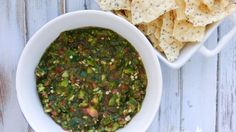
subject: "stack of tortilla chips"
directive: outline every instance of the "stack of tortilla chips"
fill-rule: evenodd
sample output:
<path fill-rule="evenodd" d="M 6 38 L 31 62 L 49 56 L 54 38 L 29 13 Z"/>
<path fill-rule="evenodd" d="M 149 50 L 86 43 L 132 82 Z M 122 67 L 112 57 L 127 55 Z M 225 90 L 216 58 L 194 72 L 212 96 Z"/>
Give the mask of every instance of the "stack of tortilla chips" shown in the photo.
<path fill-rule="evenodd" d="M 182 48 L 186 45 L 190 43 L 196 42 L 200 42 L 204 37 L 206 29 L 208 25 L 221 20 L 235 11 L 236 11 L 236 3 L 232 0 L 98 0 L 101 9 L 111 11 L 127 20 L 138 27 L 149 39 L 153 45 L 157 50 L 165 55 L 170 62 L 175 61 L 178 57 Z"/>

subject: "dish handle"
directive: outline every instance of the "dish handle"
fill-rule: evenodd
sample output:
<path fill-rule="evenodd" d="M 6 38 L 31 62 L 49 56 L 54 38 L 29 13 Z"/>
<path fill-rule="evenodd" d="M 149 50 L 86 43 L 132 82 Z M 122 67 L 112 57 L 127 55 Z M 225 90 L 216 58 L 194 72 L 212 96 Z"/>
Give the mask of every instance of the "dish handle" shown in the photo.
<path fill-rule="evenodd" d="M 225 35 L 224 35 L 218 43 L 217 47 L 215 49 L 211 50 L 210 50 L 204 45 L 202 45 L 199 51 L 201 54 L 207 57 L 212 57 L 218 54 L 229 42 L 235 35 L 236 33 L 236 14 L 234 14 L 229 17 L 229 18 L 234 24 L 234 25 L 231 31 L 230 31 Z"/>

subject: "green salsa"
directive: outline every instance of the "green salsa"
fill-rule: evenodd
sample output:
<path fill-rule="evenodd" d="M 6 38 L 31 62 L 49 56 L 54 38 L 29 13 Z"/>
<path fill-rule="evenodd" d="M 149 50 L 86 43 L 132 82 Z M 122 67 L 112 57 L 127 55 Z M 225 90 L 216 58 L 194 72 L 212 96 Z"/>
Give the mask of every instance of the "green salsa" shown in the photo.
<path fill-rule="evenodd" d="M 36 77 L 37 89 L 44 111 L 58 124 L 65 130 L 72 132 L 109 132 L 114 131 L 125 126 L 140 109 L 144 98 L 147 85 L 147 79 L 144 67 L 139 55 L 137 52 L 128 41 L 116 33 L 107 29 L 90 27 L 62 32 L 59 36 L 48 48 L 41 59 L 35 71 Z"/>

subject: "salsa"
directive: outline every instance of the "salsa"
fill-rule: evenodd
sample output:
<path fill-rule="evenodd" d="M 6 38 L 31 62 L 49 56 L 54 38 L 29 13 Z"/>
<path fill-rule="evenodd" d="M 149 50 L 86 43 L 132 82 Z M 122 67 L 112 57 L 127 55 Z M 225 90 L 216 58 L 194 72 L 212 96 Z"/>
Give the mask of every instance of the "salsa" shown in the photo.
<path fill-rule="evenodd" d="M 114 131 L 125 126 L 140 109 L 144 98 L 147 85 L 147 79 L 144 67 L 140 57 L 134 47 L 125 39 L 116 33 L 107 29 L 92 27 L 88 27 L 62 32 L 59 36 L 48 48 L 41 59 L 35 71 L 36 77 L 37 89 L 44 111 L 58 124 L 65 130 L 72 132 L 109 132 Z"/>

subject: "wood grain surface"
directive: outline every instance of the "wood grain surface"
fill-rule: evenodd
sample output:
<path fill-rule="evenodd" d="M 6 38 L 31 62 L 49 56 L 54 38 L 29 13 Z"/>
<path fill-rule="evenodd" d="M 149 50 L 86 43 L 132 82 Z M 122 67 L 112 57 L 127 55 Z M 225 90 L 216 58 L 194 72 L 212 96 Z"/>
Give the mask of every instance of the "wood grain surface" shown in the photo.
<path fill-rule="evenodd" d="M 164 84 L 161 105 L 154 121 L 148 130 L 148 132 L 236 132 L 236 36 L 231 42 L 218 56 L 211 58 L 207 58 L 197 53 L 192 58 L 184 67 L 178 70 L 171 69 L 161 62 Z M 99 8 L 95 1 L 96 0 L 0 0 L 0 132 L 27 132 L 32 131 L 23 116 L 17 102 L 15 87 L 15 73 L 18 60 L 23 49 L 27 42 L 36 31 L 46 23 L 59 15 L 73 11 L 89 9 L 93 9 L 98 10 Z M 209 48 L 214 48 L 219 40 L 231 29 L 232 25 L 227 19 L 211 36 L 206 43 Z"/>
<path fill-rule="evenodd" d="M 218 63 L 218 84 L 217 91 L 218 89 L 217 96 L 217 127 L 216 127 L 218 132 L 224 131 L 227 132 L 236 132 L 236 37 L 234 37 L 234 38 L 225 50 L 220 53 Z M 220 28 L 219 33 L 219 39 L 223 36 L 232 28 L 232 24 L 228 22 L 224 22 Z"/>

